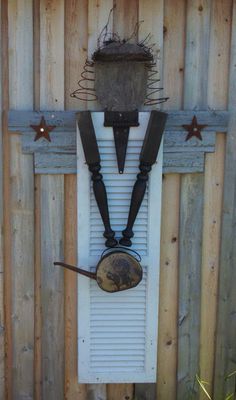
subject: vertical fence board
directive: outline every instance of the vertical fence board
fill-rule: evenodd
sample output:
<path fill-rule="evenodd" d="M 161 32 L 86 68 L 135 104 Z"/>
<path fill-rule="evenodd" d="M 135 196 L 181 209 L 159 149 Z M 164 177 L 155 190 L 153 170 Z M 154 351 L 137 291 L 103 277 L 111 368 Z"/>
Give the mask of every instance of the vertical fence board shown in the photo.
<path fill-rule="evenodd" d="M 139 40 L 144 40 L 148 34 L 151 34 L 150 45 L 155 44 L 153 48 L 153 55 L 156 62 L 158 73 L 158 77 L 161 81 L 160 84 L 161 88 L 162 78 L 163 56 L 163 26 L 164 0 L 139 0 L 139 21 L 144 21 L 140 24 L 139 33 Z M 144 109 L 145 110 L 149 109 L 146 106 Z"/>
<path fill-rule="evenodd" d="M 180 176 L 176 174 L 164 175 L 163 186 L 162 225 L 161 257 L 160 270 L 159 330 L 158 341 L 158 357 L 157 394 L 158 398 L 162 398 L 175 399 L 176 393 L 177 354 L 177 342 L 178 294 L 178 256 L 179 234 L 179 209 L 180 187 Z"/>
<path fill-rule="evenodd" d="M 97 40 L 98 40 L 99 35 L 106 24 L 107 24 L 109 13 L 113 6 L 113 0 L 103 0 L 105 1 L 97 0 L 88 0 L 88 58 L 90 59 L 98 44 Z M 88 386 L 88 399 L 91 400 L 105 400 L 107 399 L 106 390 L 106 384 L 92 384 Z M 90 101 L 87 107 L 91 110 L 101 109 L 101 106 L 95 101 Z M 111 32 L 113 24 L 113 15 L 111 15 L 109 29 Z"/>
<path fill-rule="evenodd" d="M 88 0 L 88 59 L 91 60 L 92 55 L 97 48 L 98 44 L 98 39 L 100 34 L 102 30 L 108 22 L 109 13 L 113 6 L 113 0 Z M 93 110 L 101 110 L 101 106 L 99 105 L 97 101 L 89 101 L 88 109 Z M 113 13 L 110 18 L 109 24 L 108 31 L 112 31 L 113 23 Z"/>
<path fill-rule="evenodd" d="M 203 174 L 193 175 L 187 174 L 182 177 L 181 188 L 180 223 L 180 231 L 179 282 L 179 313 L 178 362 L 178 399 L 187 399 L 195 396 L 194 386 L 195 376 L 198 370 L 200 314 L 200 291 L 201 259 L 202 218 L 203 204 Z"/>
<path fill-rule="evenodd" d="M 12 239 L 12 299 L 13 355 L 13 399 L 22 399 L 26 398 L 33 399 L 33 389 L 34 327 L 34 204 L 34 192 L 33 161 L 32 156 L 21 154 L 20 136 L 12 134 L 11 141 L 11 165 L 10 169 L 11 179 L 11 187 Z M 32 0 L 21 1 L 9 1 L 9 51 L 10 57 L 9 62 L 10 70 L 9 89 L 10 107 L 17 109 L 31 109 L 33 104 L 33 79 L 32 18 Z"/>
<path fill-rule="evenodd" d="M 63 259 L 64 200 L 64 182 L 62 176 L 59 175 L 55 176 L 41 176 L 41 242 L 42 248 L 41 261 L 42 275 L 41 279 L 42 283 L 42 291 L 41 295 L 42 303 L 42 382 L 42 395 L 43 399 L 53 399 L 58 400 L 64 398 L 64 305 L 64 292 L 63 271 L 53 266 L 54 261 Z"/>
<path fill-rule="evenodd" d="M 40 175 L 35 175 L 34 206 L 35 206 L 34 213 L 35 217 L 34 236 L 34 289 L 35 293 L 34 326 L 34 396 L 35 400 L 40 400 L 42 397 L 41 393 L 42 379 L 42 366 L 41 362 L 42 354 L 42 319 L 41 310 L 42 312 L 41 303 L 41 179 Z M 40 109 L 40 0 L 33 0 L 33 45 L 34 67 L 34 109 Z"/>
<path fill-rule="evenodd" d="M 70 93 L 75 90 L 87 56 L 88 10 L 88 1 L 75 2 L 71 0 L 65 2 L 65 103 L 66 109 L 84 108 L 87 104 L 70 97 Z M 77 361 L 78 348 L 77 347 L 77 276 L 72 272 L 67 270 L 64 272 L 65 280 L 65 399 L 71 400 L 76 399 L 86 400 L 86 385 L 78 384 Z M 65 253 L 65 262 L 76 265 L 77 260 L 77 213 L 76 206 L 77 202 L 76 175 L 67 175 L 65 178 L 65 241 L 64 245 Z"/>
<path fill-rule="evenodd" d="M 202 256 L 201 314 L 200 358 L 200 378 L 208 382 L 207 389 L 212 396 L 212 384 L 214 361 L 214 354 L 216 319 L 216 313 L 218 286 L 219 254 L 221 219 L 224 164 L 225 140 L 223 135 L 218 134 L 217 136 L 215 153 L 207 154 L 205 162 L 204 192 L 203 231 Z M 200 391 L 200 399 L 205 400 L 205 395 L 203 391 Z"/>
<path fill-rule="evenodd" d="M 179 295 L 179 319 L 178 342 L 178 378 L 177 399 L 182 400 L 187 399 L 190 395 L 194 398 L 196 398 L 198 390 L 194 387 L 195 377 L 199 369 L 200 316 L 201 271 L 202 214 L 203 212 L 203 174 L 182 176 L 181 191 L 180 226 Z M 184 82 L 184 105 L 185 109 L 197 108 L 198 109 L 203 109 L 207 107 L 207 99 L 208 55 L 210 28 L 210 0 L 205 0 L 200 4 L 197 0 L 192 0 L 187 3 L 186 20 L 186 40 Z"/>
<path fill-rule="evenodd" d="M 176 393 L 177 357 L 178 341 L 177 343 L 178 331 L 177 325 L 178 317 L 178 260 L 179 238 L 179 207 L 180 185 L 180 176 L 176 174 L 166 175 L 163 182 L 163 193 L 161 259 L 160 283 L 158 353 L 157 397 L 161 398 L 176 399 Z M 166 0 L 164 4 L 164 45 L 163 58 L 164 62 L 163 77 L 164 95 L 171 97 L 163 107 L 167 109 L 177 109 L 181 108 L 183 99 L 183 76 L 184 54 L 185 14 L 185 3 L 181 0 L 174 3 L 172 1 Z"/>
<path fill-rule="evenodd" d="M 216 141 L 216 150 L 214 154 L 206 154 L 204 191 L 203 234 L 201 293 L 201 321 L 200 344 L 200 378 L 208 383 L 207 388 L 208 392 L 212 395 L 212 390 L 214 370 L 215 346 L 215 338 L 217 307 L 219 268 L 219 257 L 221 225 L 222 199 L 224 164 L 225 136 L 218 134 Z M 231 0 L 223 2 L 218 0 L 211 3 L 211 19 L 209 53 L 208 86 L 208 106 L 215 109 L 227 109 L 228 72 L 231 18 Z M 200 395 L 201 400 L 205 400 L 205 394 L 201 390 Z"/>
<path fill-rule="evenodd" d="M 235 333 L 236 328 L 235 321 L 235 307 L 236 303 L 235 286 L 235 282 L 236 276 L 235 271 L 235 249 L 236 245 L 235 241 L 236 211 L 236 147 L 236 115 L 235 111 L 236 103 L 236 66 L 236 2 L 233 0 L 233 6 L 231 40 L 230 76 L 229 77 L 229 109 L 231 112 L 231 119 L 227 136 L 224 184 L 224 190 L 221 243 L 220 254 L 220 274 L 219 285 L 218 310 L 216 353 L 214 383 L 214 399 L 219 400 L 223 398 L 229 393 L 235 393 L 235 377 L 225 380 L 226 376 L 230 373 L 236 370 L 235 362 L 236 358 Z"/>
<path fill-rule="evenodd" d="M 3 1 L 1 3 L 1 65 L 2 69 L 1 84 L 2 91 L 1 95 L 2 99 L 2 107 L 3 111 L 2 116 L 2 131 L 3 163 L 3 236 L 3 256 L 4 278 L 4 283 L 3 287 L 4 293 L 4 342 L 5 360 L 4 364 L 5 384 L 3 389 L 6 400 L 12 399 L 12 300 L 11 295 L 12 291 L 11 282 L 11 274 L 12 270 L 11 257 L 11 225 L 10 202 L 10 140 L 8 132 L 7 112 L 9 107 L 9 69 L 8 46 L 8 3 Z"/>
<path fill-rule="evenodd" d="M 186 27 L 185 72 L 184 73 L 185 80 L 184 91 L 184 104 L 187 109 L 195 108 L 202 109 L 206 108 L 207 104 L 208 60 L 210 25 L 210 0 L 204 0 L 200 3 L 196 0 L 190 0 L 187 4 Z"/>
<path fill-rule="evenodd" d="M 0 110 L 1 114 L 0 121 L 0 347 L 2 350 L 0 356 L 0 399 L 4 399 L 5 370 L 4 363 L 5 359 L 5 355 L 4 340 L 5 340 L 4 333 L 4 278 L 3 252 L 3 143 L 2 120 L 2 70 L 1 65 L 2 53 L 0 59 L 0 91 L 1 95 L 0 96 Z M 2 33 L 0 30 L 0 46 L 2 49 Z M 1 13 L 1 3 L 0 6 L 0 22 L 2 18 Z"/>
<path fill-rule="evenodd" d="M 131 38 L 131 41 L 135 41 L 137 39 L 137 35 L 133 35 L 138 21 L 138 0 L 132 0 L 128 1 L 124 0 L 114 0 L 114 14 L 113 29 L 114 33 L 118 34 L 121 40 L 123 39 L 127 39 Z"/>
<path fill-rule="evenodd" d="M 42 398 L 59 400 L 64 398 L 64 279 L 63 281 L 64 274 L 62 270 L 53 267 L 53 261 L 63 259 L 64 225 L 64 177 L 60 175 L 54 176 L 46 176 L 41 177 L 41 259 L 42 263 L 41 280 L 42 284 L 41 289 L 42 311 Z M 40 57 L 41 61 L 40 70 L 40 103 L 41 109 L 63 109 L 64 105 L 64 1 L 48 0 L 42 0 L 40 6 Z"/>
<path fill-rule="evenodd" d="M 158 71 L 158 77 L 161 81 L 160 87 L 162 84 L 162 75 L 163 53 L 163 28 L 164 6 L 164 1 L 162 0 L 155 1 L 139 0 L 139 21 L 143 21 L 140 25 L 139 30 L 138 37 L 140 41 L 144 40 L 150 33 L 151 35 L 149 45 L 156 44 L 153 48 L 153 55 L 156 62 L 156 68 Z M 156 391 L 156 384 L 135 384 L 135 398 L 139 400 L 143 399 L 147 400 L 152 397 L 154 399 Z M 143 107 L 144 111 L 148 109 L 148 107 Z"/>

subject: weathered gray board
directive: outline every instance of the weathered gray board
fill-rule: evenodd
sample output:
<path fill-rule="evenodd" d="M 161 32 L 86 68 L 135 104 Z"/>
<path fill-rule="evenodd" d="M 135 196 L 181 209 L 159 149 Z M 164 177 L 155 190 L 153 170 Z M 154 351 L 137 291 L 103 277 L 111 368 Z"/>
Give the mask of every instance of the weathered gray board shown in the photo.
<path fill-rule="evenodd" d="M 35 173 L 42 174 L 63 174 L 76 173 L 76 112 L 70 111 L 62 111 L 58 112 L 50 111 L 41 112 L 27 111 L 9 111 L 9 131 L 18 132 L 22 134 L 22 151 L 25 153 L 34 153 L 34 159 Z M 163 173 L 186 173 L 203 172 L 204 168 L 204 154 L 207 152 L 214 152 L 215 148 L 215 132 L 226 132 L 229 118 L 228 112 L 224 111 L 171 111 L 168 116 L 164 138 L 164 150 Z M 34 141 L 35 133 L 30 126 L 39 124 L 42 116 L 44 116 L 48 125 L 54 125 L 57 127 L 50 133 L 51 143 L 42 138 L 36 142 Z M 202 142 L 196 138 L 192 138 L 186 142 L 185 140 L 187 133 L 181 125 L 190 124 L 195 114 L 199 124 L 208 125 L 202 132 Z"/>

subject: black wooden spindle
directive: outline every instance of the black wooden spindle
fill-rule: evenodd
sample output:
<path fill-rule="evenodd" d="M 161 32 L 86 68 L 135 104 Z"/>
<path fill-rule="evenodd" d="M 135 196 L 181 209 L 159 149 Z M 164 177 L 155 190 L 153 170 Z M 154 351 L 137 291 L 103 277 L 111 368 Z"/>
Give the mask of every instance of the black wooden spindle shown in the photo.
<path fill-rule="evenodd" d="M 115 232 L 111 228 L 109 214 L 107 196 L 106 189 L 103 181 L 103 177 L 100 171 L 101 167 L 99 163 L 95 165 L 89 165 L 89 169 L 92 174 L 93 188 L 94 194 L 98 207 L 101 216 L 105 229 L 103 236 L 107 239 L 105 243 L 106 247 L 113 247 L 117 245 L 117 240 L 113 237 L 115 237 Z"/>
<path fill-rule="evenodd" d="M 133 226 L 144 197 L 147 185 L 148 178 L 148 174 L 151 170 L 151 165 L 146 165 L 141 162 L 139 168 L 141 172 L 137 175 L 137 179 L 133 188 L 129 213 L 126 229 L 122 231 L 123 237 L 119 242 L 122 246 L 126 246 L 130 247 L 132 244 L 131 238 L 134 236 L 133 231 Z"/>
<path fill-rule="evenodd" d="M 100 157 L 93 125 L 90 111 L 85 111 L 78 113 L 78 123 L 81 139 L 86 161 L 88 165 L 89 169 L 92 174 L 93 188 L 94 194 L 98 207 L 104 226 L 105 230 L 103 235 L 107 239 L 105 243 L 106 247 L 112 247 L 116 246 L 117 242 L 115 238 L 115 232 L 111 229 L 108 206 L 107 196 L 106 189 L 104 184 L 102 175 L 100 172 L 101 167 L 100 162 Z"/>
<path fill-rule="evenodd" d="M 131 246 L 132 244 L 131 238 L 134 236 L 133 228 L 136 218 L 144 197 L 147 185 L 148 175 L 151 170 L 152 166 L 156 161 L 159 149 L 161 142 L 166 120 L 167 118 L 167 114 L 155 110 L 151 112 L 151 113 L 140 156 L 140 164 L 139 166 L 140 172 L 137 177 L 132 193 L 129 213 L 128 220 L 126 228 L 122 232 L 123 236 L 119 242 L 122 246 Z"/>

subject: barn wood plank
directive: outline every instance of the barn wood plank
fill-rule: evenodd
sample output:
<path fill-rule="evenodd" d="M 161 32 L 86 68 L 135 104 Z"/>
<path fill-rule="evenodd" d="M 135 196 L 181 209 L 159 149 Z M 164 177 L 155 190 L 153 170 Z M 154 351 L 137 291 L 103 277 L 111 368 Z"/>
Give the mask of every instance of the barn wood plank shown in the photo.
<path fill-rule="evenodd" d="M 224 135 L 218 134 L 216 144 L 216 153 L 206 155 L 205 167 L 204 186 L 203 235 L 202 258 L 201 293 L 201 324 L 200 347 L 200 378 L 208 383 L 207 390 L 212 396 L 212 383 L 214 363 L 215 341 L 216 318 L 217 306 L 218 283 L 220 236 L 222 201 L 224 166 L 225 140 Z M 204 400 L 205 393 L 200 392 L 200 399 Z"/>
<path fill-rule="evenodd" d="M 135 400 L 155 400 L 156 398 L 156 384 L 154 383 L 145 384 L 140 383 L 135 385 Z"/>
<path fill-rule="evenodd" d="M 178 346 L 177 342 L 178 332 L 177 324 L 178 316 L 178 263 L 179 241 L 179 212 L 180 190 L 180 177 L 177 173 L 170 175 L 164 175 L 163 188 L 163 196 L 161 254 L 160 287 L 159 326 L 159 335 L 157 377 L 157 397 L 160 398 L 176 399 L 177 373 L 177 354 Z M 164 1 L 164 40 L 163 59 L 164 63 L 163 74 L 163 80 L 164 94 L 171 98 L 163 106 L 164 109 L 171 110 L 181 109 L 183 104 L 183 76 L 184 54 L 185 14 L 185 3 L 180 0 L 174 3 L 170 0 Z M 164 138 L 164 149 L 165 147 L 165 141 L 171 145 L 172 134 L 165 133 Z M 164 153 L 164 160 L 167 160 L 167 154 Z M 167 172 L 167 168 L 165 165 L 163 171 Z"/>
<path fill-rule="evenodd" d="M 162 0 L 155 1 L 139 0 L 139 15 L 138 17 L 139 21 L 143 21 L 140 25 L 138 34 L 138 38 L 140 41 L 144 40 L 151 32 L 150 45 L 155 44 L 153 48 L 153 52 L 154 58 L 156 62 L 156 68 L 158 71 L 158 78 L 162 80 L 163 53 L 163 23 L 164 1 Z M 138 399 L 142 399 L 144 394 L 147 398 L 155 398 L 155 394 L 157 389 L 156 385 L 150 384 L 140 384 L 135 384 L 135 394 Z M 143 110 L 147 110 L 151 107 L 143 106 Z"/>
<path fill-rule="evenodd" d="M 235 253 L 235 240 L 234 229 L 236 217 L 235 202 L 235 167 L 236 163 L 235 152 L 235 136 L 236 116 L 234 112 L 229 128 L 228 139 L 226 145 L 226 157 L 224 181 L 224 192 L 221 243 L 220 266 L 218 309 L 217 334 L 216 345 L 215 375 L 214 388 L 214 398 L 217 400 L 224 398 L 225 395 L 234 392 L 234 378 L 225 380 L 226 376 L 235 370 L 235 336 L 231 331 L 235 332 L 235 323 L 234 319 L 236 299 L 235 298 L 235 288 L 233 282 L 235 282 L 235 269 L 234 265 Z"/>
<path fill-rule="evenodd" d="M 42 332 L 42 398 L 63 399 L 64 395 L 64 292 L 63 271 L 59 268 L 53 267 L 53 262 L 59 260 L 63 260 L 64 224 L 64 179 L 62 175 L 46 176 L 41 177 L 41 263 L 41 268 Z"/>
<path fill-rule="evenodd" d="M 147 40 L 147 45 L 154 45 L 152 49 L 154 58 L 156 62 L 156 69 L 158 72 L 157 77 L 161 80 L 160 84 L 162 88 L 163 80 L 162 81 L 163 54 L 163 21 L 164 1 L 160 0 L 154 1 L 156 0 L 147 1 L 149 0 L 139 0 L 139 21 L 143 21 L 139 27 L 138 37 L 139 41 L 141 41 L 147 38 L 150 33 L 150 40 Z M 145 111 L 152 109 L 153 107 L 148 106 L 144 106 L 141 108 Z M 162 98 L 162 92 L 160 92 L 161 96 Z"/>
<path fill-rule="evenodd" d="M 186 41 L 184 78 L 185 82 L 184 87 L 184 107 L 188 109 L 203 109 L 207 108 L 208 69 L 208 61 L 209 57 L 208 53 L 209 49 L 210 23 L 210 0 L 203 0 L 200 5 L 197 0 L 192 0 L 187 3 L 186 24 Z"/>
<path fill-rule="evenodd" d="M 178 344 L 178 375 L 177 398 L 178 400 L 186 398 L 191 393 L 193 399 L 197 397 L 198 388 L 194 388 L 195 377 L 199 370 L 200 317 L 201 269 L 201 253 L 203 198 L 203 176 L 197 174 L 193 176 L 186 175 L 182 177 L 181 198 L 181 213 L 180 217 L 181 225 L 180 237 L 181 239 L 180 248 L 179 291 L 180 296 L 179 301 L 179 315 L 180 320 L 178 334 L 179 339 Z M 204 0 L 201 4 L 196 0 L 187 1 L 186 18 L 186 42 L 184 76 L 184 109 L 207 109 L 208 52 L 209 48 L 210 24 L 210 0 Z M 187 199 L 187 193 L 190 197 L 192 202 Z M 190 231 L 192 227 L 195 231 Z"/>
<path fill-rule="evenodd" d="M 201 255 L 202 235 L 203 190 L 203 174 L 197 174 L 193 175 L 185 174 L 181 180 L 180 228 L 179 277 L 179 310 L 178 351 L 178 399 L 182 399 L 190 397 L 190 395 L 195 396 L 194 386 L 195 376 L 198 370 L 199 332 L 200 304 Z"/>
<path fill-rule="evenodd" d="M 178 258 L 179 236 L 179 213 L 180 191 L 180 176 L 175 173 L 170 175 L 164 175 L 163 185 L 162 216 L 161 256 L 160 271 L 160 288 L 159 323 L 158 346 L 157 397 L 162 398 L 175 399 L 176 393 L 177 352 L 177 330 L 178 308 Z"/>
<path fill-rule="evenodd" d="M 225 377 L 236 369 L 235 364 L 236 355 L 235 346 L 235 305 L 236 303 L 234 282 L 235 282 L 235 244 L 236 198 L 235 199 L 236 188 L 236 167 L 236 142 L 235 138 L 236 132 L 236 117 L 235 113 L 236 101 L 236 73 L 235 69 L 236 59 L 236 4 L 234 0 L 233 3 L 231 41 L 230 67 L 229 82 L 229 109 L 232 113 L 227 137 L 224 182 L 224 190 L 223 207 L 220 258 L 219 294 L 218 301 L 218 316 L 216 338 L 216 351 L 214 383 L 214 398 L 218 400 L 225 397 L 226 393 L 234 393 L 235 387 L 235 382 L 234 378 L 225 380 Z"/>
<path fill-rule="evenodd" d="M 42 116 L 44 116 L 48 124 L 56 125 L 58 131 L 62 132 L 66 130 L 70 131 L 74 129 L 76 118 L 76 111 L 37 111 L 39 112 L 31 111 L 23 111 L 11 110 L 9 113 L 9 128 L 11 131 L 24 132 L 32 132 L 31 124 L 38 124 Z M 197 110 L 183 110 L 179 111 L 173 110 L 168 111 L 168 118 L 166 124 L 166 131 L 183 131 L 182 125 L 190 123 L 194 115 L 196 116 L 199 123 L 207 125 L 204 129 L 205 132 L 215 131 L 220 132 L 227 132 L 229 113 L 228 111 L 216 110 L 201 111 Z M 169 110 L 169 104 L 165 104 L 165 109 Z"/>
<path fill-rule="evenodd" d="M 87 0 L 76 2 L 73 0 L 65 1 L 65 105 L 67 110 L 73 109 L 77 106 L 80 110 L 86 108 L 86 102 L 79 101 L 69 96 L 75 89 L 81 73 L 82 73 L 87 54 L 88 15 L 88 4 Z M 86 385 L 78 384 L 78 375 L 77 371 L 78 359 L 77 332 L 77 281 L 72 271 L 64 270 L 65 282 L 65 399 L 72 400 L 78 399 L 85 400 L 87 396 Z M 64 177 L 65 181 L 65 239 L 64 243 L 65 255 L 65 262 L 76 265 L 77 259 L 77 194 L 76 175 L 69 175 Z M 76 138 L 74 134 L 74 143 Z M 74 128 L 76 126 L 74 121 Z"/>
<path fill-rule="evenodd" d="M 4 280 L 3 249 L 4 251 L 3 244 L 3 204 L 4 200 L 3 187 L 3 142 L 2 121 L 2 117 L 0 118 L 0 347 L 2 350 L 0 356 L 0 398 L 4 399 L 5 383 L 5 351 L 4 342 L 5 338 L 4 331 L 4 323 L 5 325 L 4 316 Z M 1 78 L 2 78 L 2 65 L 1 67 L 2 54 L 1 53 L 0 68 L 0 74 Z M 0 105 L 1 115 L 2 116 L 2 98 L 0 98 Z M 0 46 L 2 46 L 2 32 L 0 32 Z M 0 78 L 0 90 L 2 90 L 2 79 Z M 0 21 L 1 19 L 1 3 L 0 5 Z"/>
<path fill-rule="evenodd" d="M 106 25 L 108 21 L 109 13 L 113 6 L 113 0 L 88 0 L 88 58 L 90 61 L 94 52 L 98 46 L 98 39 L 100 34 L 102 30 Z M 101 106 L 99 105 L 98 101 L 88 101 L 88 110 L 101 110 Z M 112 32 L 113 22 L 113 14 L 111 14 L 108 30 Z"/>
<path fill-rule="evenodd" d="M 133 400 L 134 392 L 134 385 L 132 384 L 108 384 L 107 387 L 107 399 L 110 400 Z"/>
<path fill-rule="evenodd" d="M 35 136 L 35 132 L 30 132 L 22 134 L 22 152 L 27 153 L 41 152 L 44 153 L 76 153 L 76 143 L 75 130 L 71 131 L 64 130 L 64 131 L 55 130 L 50 134 L 51 142 L 46 140 L 34 141 Z M 202 132 L 202 142 L 196 138 L 191 138 L 191 140 L 185 141 L 187 133 L 186 131 L 176 132 L 166 131 L 164 137 L 164 153 L 188 152 L 214 152 L 215 148 L 215 132 Z"/>
<path fill-rule="evenodd" d="M 113 32 L 117 34 L 121 40 L 126 39 L 130 39 L 131 42 L 135 42 L 137 39 L 137 34 L 135 35 L 135 31 L 136 25 L 138 21 L 138 0 L 132 0 L 128 1 L 124 0 L 114 0 L 114 7 L 115 7 L 113 12 L 114 16 L 113 21 Z"/>
<path fill-rule="evenodd" d="M 20 139 L 16 134 L 11 136 L 11 164 L 10 168 L 11 178 L 11 223 L 12 235 L 11 239 L 12 247 L 12 312 L 13 358 L 12 362 L 13 374 L 13 399 L 24 397 L 33 398 L 34 384 L 33 364 L 34 360 L 34 238 L 34 193 L 33 156 L 22 154 Z M 33 30 L 32 11 L 32 1 L 23 2 L 15 0 L 9 3 L 9 47 L 10 51 L 9 64 L 9 91 L 10 107 L 17 109 L 29 109 L 33 107 L 33 58 L 32 35 Z"/>
<path fill-rule="evenodd" d="M 3 158 L 3 223 L 4 227 L 3 236 L 3 257 L 4 279 L 4 284 L 3 288 L 4 292 L 4 346 L 1 348 L 5 351 L 4 358 L 4 373 L 5 383 L 2 387 L 3 394 L 7 400 L 12 398 L 12 316 L 12 298 L 11 273 L 12 269 L 11 260 L 11 223 L 10 200 L 10 138 L 8 133 L 7 112 L 9 109 L 9 68 L 8 47 L 8 2 L 1 2 L 1 68 L 2 110 L 2 138 Z"/>
<path fill-rule="evenodd" d="M 207 389 L 211 396 L 213 395 L 213 384 L 215 353 L 215 338 L 217 311 L 219 268 L 220 239 L 221 229 L 222 198 L 224 166 L 225 139 L 218 133 L 216 144 L 216 153 L 211 155 L 206 155 L 204 193 L 204 216 L 203 239 L 202 262 L 202 273 L 201 314 L 200 351 L 200 378 L 208 382 Z M 211 3 L 211 22 L 209 52 L 208 87 L 208 104 L 210 108 L 221 109 L 227 109 L 228 77 L 228 70 L 230 51 L 231 18 L 232 4 L 231 0 L 224 2 L 218 0 Z M 200 390 L 200 400 L 204 400 L 205 396 L 204 392 Z"/>
<path fill-rule="evenodd" d="M 42 319 L 42 397 L 59 400 L 64 398 L 64 286 L 63 271 L 53 268 L 53 261 L 63 259 L 64 201 L 64 177 L 61 175 L 43 176 L 41 180 L 41 281 Z M 44 0 L 40 2 L 40 108 L 44 110 L 48 109 L 61 110 L 64 106 L 64 45 L 64 0 Z"/>
<path fill-rule="evenodd" d="M 41 297 L 41 179 L 40 175 L 35 175 L 34 207 L 34 216 L 35 220 L 34 233 L 34 287 L 35 293 L 34 316 L 34 396 L 35 400 L 41 400 L 42 396 L 41 392 L 42 372 L 41 364 L 42 354 L 42 320 Z M 34 72 L 34 109 L 37 110 L 40 108 L 40 0 L 33 0 L 33 50 Z"/>

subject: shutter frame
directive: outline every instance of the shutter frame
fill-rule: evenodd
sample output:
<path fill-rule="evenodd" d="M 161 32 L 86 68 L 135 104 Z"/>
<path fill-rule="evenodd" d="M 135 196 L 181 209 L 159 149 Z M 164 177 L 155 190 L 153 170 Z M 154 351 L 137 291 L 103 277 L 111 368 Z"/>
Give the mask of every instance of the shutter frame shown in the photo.
<path fill-rule="evenodd" d="M 133 236 L 134 249 L 139 250 L 139 240 L 143 241 L 142 221 L 146 221 L 147 239 L 143 246 L 141 263 L 144 269 L 144 276 L 147 265 L 147 281 L 143 280 L 137 287 L 124 292 L 109 294 L 102 291 L 94 281 L 82 276 L 78 276 L 78 378 L 80 383 L 91 383 L 156 382 L 156 376 L 159 275 L 161 202 L 162 170 L 162 145 L 158 157 L 158 162 L 154 165 L 150 174 L 148 188 L 143 205 L 137 218 L 137 235 Z M 127 159 L 123 176 L 119 175 L 116 165 L 114 141 L 112 128 L 103 126 L 104 112 L 93 112 L 92 117 L 101 155 L 101 172 L 104 177 L 108 194 L 111 222 L 116 222 L 116 213 L 119 213 L 119 200 L 123 204 L 120 208 L 126 222 L 131 192 L 138 172 L 139 154 L 149 119 L 150 112 L 139 112 L 140 127 L 130 128 L 129 141 L 127 152 Z M 91 187 L 90 174 L 86 165 L 78 129 L 77 130 L 78 203 L 78 265 L 84 267 L 95 267 L 104 248 L 103 227 L 97 210 Z M 92 227 L 99 230 L 91 233 L 91 223 L 97 222 Z M 117 318 L 121 323 L 120 329 L 115 319 Z M 115 188 L 117 180 L 118 192 L 114 193 Z M 123 193 L 119 193 L 120 187 L 124 187 Z M 102 160 L 105 152 L 107 161 Z M 108 147 L 108 153 L 101 148 Z M 117 343 L 119 335 L 121 343 Z M 119 228 L 125 229 L 125 224 Z M 114 230 L 118 227 L 111 225 Z M 90 247 L 97 243 L 97 247 Z M 101 232 L 101 241 L 99 237 Z"/>

